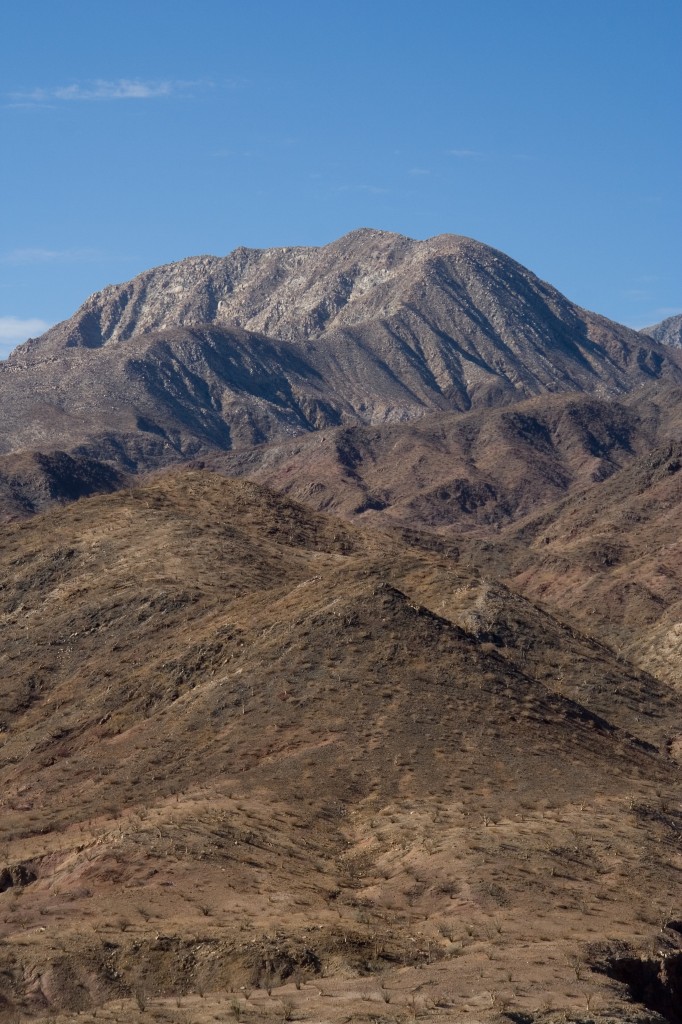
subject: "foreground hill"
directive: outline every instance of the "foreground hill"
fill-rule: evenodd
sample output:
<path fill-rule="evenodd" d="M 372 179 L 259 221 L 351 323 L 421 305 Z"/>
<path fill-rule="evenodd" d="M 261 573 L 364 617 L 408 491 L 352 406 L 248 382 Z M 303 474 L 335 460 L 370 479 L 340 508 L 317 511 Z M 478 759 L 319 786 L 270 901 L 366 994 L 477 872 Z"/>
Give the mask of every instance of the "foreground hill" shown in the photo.
<path fill-rule="evenodd" d="M 453 546 L 413 532 L 409 546 L 390 528 L 369 532 L 308 510 L 255 484 L 186 469 L 116 493 L 87 498 L 7 526 L 0 541 L 1 727 L 0 1013 L 58 1019 L 205 1021 L 228 1014 L 249 1020 L 394 1020 L 423 1015 L 448 1021 L 472 1012 L 478 1020 L 549 1020 L 553 1011 L 572 1014 L 572 1020 L 679 1021 L 680 925 L 672 911 L 679 894 L 679 737 L 682 703 L 672 690 L 515 593 L 463 566 Z"/>
<path fill-rule="evenodd" d="M 120 470 L 151 468 L 214 450 L 238 449 L 324 427 L 412 420 L 431 411 L 458 411 L 504 404 L 547 392 L 584 392 L 601 396 L 622 394 L 650 380 L 682 381 L 677 351 L 578 307 L 508 256 L 470 239 L 446 234 L 421 242 L 387 233 L 362 229 L 321 248 L 239 249 L 226 257 L 197 257 L 146 272 L 128 283 L 109 287 L 91 297 L 72 318 L 17 349 L 0 369 L 0 433 L 3 451 L 56 448 L 115 463 Z"/>

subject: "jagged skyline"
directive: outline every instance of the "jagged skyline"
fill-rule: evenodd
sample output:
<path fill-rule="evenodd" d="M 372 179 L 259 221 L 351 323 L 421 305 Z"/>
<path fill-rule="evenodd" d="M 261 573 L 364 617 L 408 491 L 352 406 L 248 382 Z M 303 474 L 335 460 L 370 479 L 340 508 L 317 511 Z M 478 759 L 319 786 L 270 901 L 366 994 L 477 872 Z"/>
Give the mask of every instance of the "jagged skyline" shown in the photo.
<path fill-rule="evenodd" d="M 130 278 L 146 268 L 200 253 L 223 255 L 237 246 L 318 245 L 366 224 L 422 238 L 443 232 L 465 234 L 506 251 L 581 305 L 638 328 L 679 311 L 680 143 L 674 125 L 681 78 L 676 51 L 682 18 L 678 4 L 603 1 L 597 9 L 583 1 L 561 9 L 530 0 L 515 5 L 489 0 L 474 5 L 430 0 L 423 5 L 351 2 L 322 12 L 307 0 L 288 8 L 267 0 L 248 8 L 209 0 L 188 8 L 135 7 L 127 0 L 110 9 L 73 0 L 58 7 L 33 0 L 5 14 L 6 51 L 0 75 L 0 106 L 7 159 L 1 170 L 5 202 L 0 260 L 0 348 L 6 353 L 16 342 L 67 316 L 95 289 Z"/>

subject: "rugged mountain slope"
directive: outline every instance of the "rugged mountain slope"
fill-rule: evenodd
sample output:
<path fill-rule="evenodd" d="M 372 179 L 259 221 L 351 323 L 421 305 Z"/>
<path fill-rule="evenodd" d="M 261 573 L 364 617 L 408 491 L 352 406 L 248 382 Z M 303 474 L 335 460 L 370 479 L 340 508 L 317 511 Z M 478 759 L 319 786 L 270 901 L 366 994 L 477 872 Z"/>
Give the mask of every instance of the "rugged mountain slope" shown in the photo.
<path fill-rule="evenodd" d="M 68 502 L 92 493 L 110 492 L 124 485 L 125 478 L 108 464 L 95 460 L 82 457 L 73 457 L 63 452 L 56 451 L 46 455 L 38 453 L 24 453 L 13 455 L 0 456 L 0 518 L 11 518 L 29 515 L 41 510 L 56 502 Z"/>
<path fill-rule="evenodd" d="M 682 314 L 677 314 L 666 319 L 655 325 L 642 329 L 641 333 L 650 337 L 660 343 L 672 346 L 682 347 Z"/>
<path fill-rule="evenodd" d="M 608 1011 L 621 1021 L 658 1020 L 679 995 L 677 933 L 668 911 L 676 897 L 681 823 L 674 799 L 680 771 L 670 752 L 675 747 L 682 708 L 677 696 L 508 590 L 485 582 L 453 561 L 312 513 L 252 484 L 185 470 L 135 489 L 81 500 L 8 527 L 0 540 L 2 724 L 0 755 L 3 812 L 0 818 L 0 1011 L 50 1017 L 60 1008 L 88 1019 L 138 1020 L 151 1010 L 159 1020 L 207 1021 L 228 1011 L 251 1020 L 394 1019 L 416 1013 L 451 1021 L 467 1011 L 492 1022 L 504 1008 L 531 1020 L 544 1020 L 549 1005 L 568 1013 Z M 652 974 L 643 1016 L 626 996 L 640 996 L 634 962 Z M 590 972 L 592 959 L 614 977 Z"/>
<path fill-rule="evenodd" d="M 516 535 L 513 576 L 517 586 L 603 638 L 628 657 L 682 690 L 682 545 L 679 528 L 682 505 L 682 441 L 657 446 L 598 488 L 569 498 L 543 516 L 529 518 Z"/>
<path fill-rule="evenodd" d="M 274 434 L 289 435 L 340 420 L 344 402 L 327 403 L 329 388 L 299 350 L 244 331 L 207 328 L 177 328 L 139 337 L 126 351 L 111 348 L 68 351 L 31 366 L 13 362 L 0 371 L 2 446 L 6 452 L 23 448 L 46 449 L 57 441 L 64 447 L 94 457 L 107 458 L 127 468 L 177 461 L 198 451 L 254 445 Z"/>
<path fill-rule="evenodd" d="M 427 416 L 415 423 L 378 426 L 353 426 L 212 458 L 211 464 L 234 476 L 249 476 L 317 509 L 362 516 L 366 522 L 390 520 L 408 526 L 486 535 L 570 494 L 608 478 L 637 455 L 649 451 L 666 431 L 648 404 L 573 395 L 546 396 L 499 409 Z"/>
<path fill-rule="evenodd" d="M 443 235 L 421 242 L 385 232 L 366 229 L 355 231 L 322 248 L 238 249 L 226 257 L 197 257 L 148 271 L 126 284 L 109 287 L 91 297 L 73 317 L 15 351 L 12 360 L 38 360 L 69 347 L 96 347 L 121 344 L 137 335 L 171 327 L 211 323 L 229 327 L 238 326 L 275 338 L 297 342 L 318 339 L 332 331 L 393 323 L 398 332 L 421 322 L 424 331 L 440 332 L 459 344 L 455 353 L 493 369 L 493 351 L 501 362 L 535 353 L 538 374 L 548 355 L 586 364 L 605 355 L 595 347 L 602 340 L 616 364 L 623 361 L 619 348 L 643 342 L 637 333 L 579 309 L 517 262 L 488 246 L 463 236 Z M 553 360 L 547 371 L 552 376 L 559 371 Z"/>
<path fill-rule="evenodd" d="M 406 421 L 432 410 L 458 410 L 502 404 L 545 392 L 579 391 L 617 395 L 651 379 L 682 380 L 676 353 L 644 336 L 580 309 L 504 254 L 467 238 L 445 235 L 422 242 L 365 229 L 322 248 L 239 250 L 224 258 L 198 257 L 146 272 L 131 282 L 96 293 L 71 319 L 20 347 L 0 369 L 0 427 L 5 451 L 54 445 L 119 460 L 124 467 L 160 465 L 193 453 L 240 447 L 342 422 Z"/>
<path fill-rule="evenodd" d="M 29 1018 L 207 1023 L 216 1019 L 396 1022 L 426 1014 L 444 1021 L 681 1024 L 682 934 L 679 914 L 682 611 L 680 353 L 578 308 L 506 256 L 468 239 L 445 235 L 423 242 L 362 230 L 320 249 L 240 250 L 223 259 L 203 257 L 158 269 L 92 297 L 73 318 L 20 349 L 0 370 L 0 504 L 7 518 L 0 540 L 0 1023 Z M 162 469 L 189 458 L 195 469 Z"/>
<path fill-rule="evenodd" d="M 428 530 L 450 538 L 466 558 L 496 577 L 512 580 L 530 596 L 576 621 L 669 682 L 681 686 L 682 636 L 679 627 L 682 593 L 682 558 L 678 549 L 682 487 L 682 395 L 679 389 L 651 388 L 619 401 L 572 395 L 537 398 L 504 409 L 426 417 L 415 424 L 326 430 L 322 434 L 217 457 L 213 464 L 232 475 L 245 476 L 273 487 L 319 510 L 331 510 L 361 522 L 367 528 L 392 524 L 400 528 Z"/>

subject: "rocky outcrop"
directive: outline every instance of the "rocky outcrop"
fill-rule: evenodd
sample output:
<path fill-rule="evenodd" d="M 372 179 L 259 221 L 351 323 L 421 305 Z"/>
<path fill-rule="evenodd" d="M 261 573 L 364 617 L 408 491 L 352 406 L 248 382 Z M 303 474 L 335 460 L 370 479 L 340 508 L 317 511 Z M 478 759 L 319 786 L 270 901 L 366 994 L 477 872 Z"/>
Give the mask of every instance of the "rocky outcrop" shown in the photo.
<path fill-rule="evenodd" d="M 644 334 L 652 338 L 659 343 L 677 347 L 682 347 L 682 314 L 677 314 L 649 327 L 643 328 L 640 333 Z"/>

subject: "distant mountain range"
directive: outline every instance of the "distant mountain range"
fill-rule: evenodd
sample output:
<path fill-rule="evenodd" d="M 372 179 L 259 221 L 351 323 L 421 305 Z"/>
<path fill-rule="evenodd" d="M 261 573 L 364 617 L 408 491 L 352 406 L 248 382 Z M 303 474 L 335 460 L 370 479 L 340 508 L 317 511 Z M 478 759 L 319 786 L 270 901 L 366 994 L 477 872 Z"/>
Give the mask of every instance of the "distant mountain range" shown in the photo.
<path fill-rule="evenodd" d="M 601 396 L 620 395 L 654 379 L 682 383 L 682 354 L 643 335 L 580 308 L 504 254 L 466 237 L 443 235 L 422 242 L 375 230 L 358 230 L 322 248 L 238 249 L 226 257 L 196 257 L 143 273 L 131 281 L 96 293 L 68 320 L 18 348 L 0 369 L 0 433 L 3 451 L 62 449 L 83 457 L 103 458 L 125 471 L 150 468 L 216 450 L 239 449 L 325 427 L 410 421 L 432 411 L 458 411 L 502 405 L 544 393 L 585 392 Z"/>
<path fill-rule="evenodd" d="M 658 342 L 668 345 L 682 347 L 682 314 L 677 314 L 666 319 L 652 326 L 642 329 L 641 333 L 648 335 Z"/>

